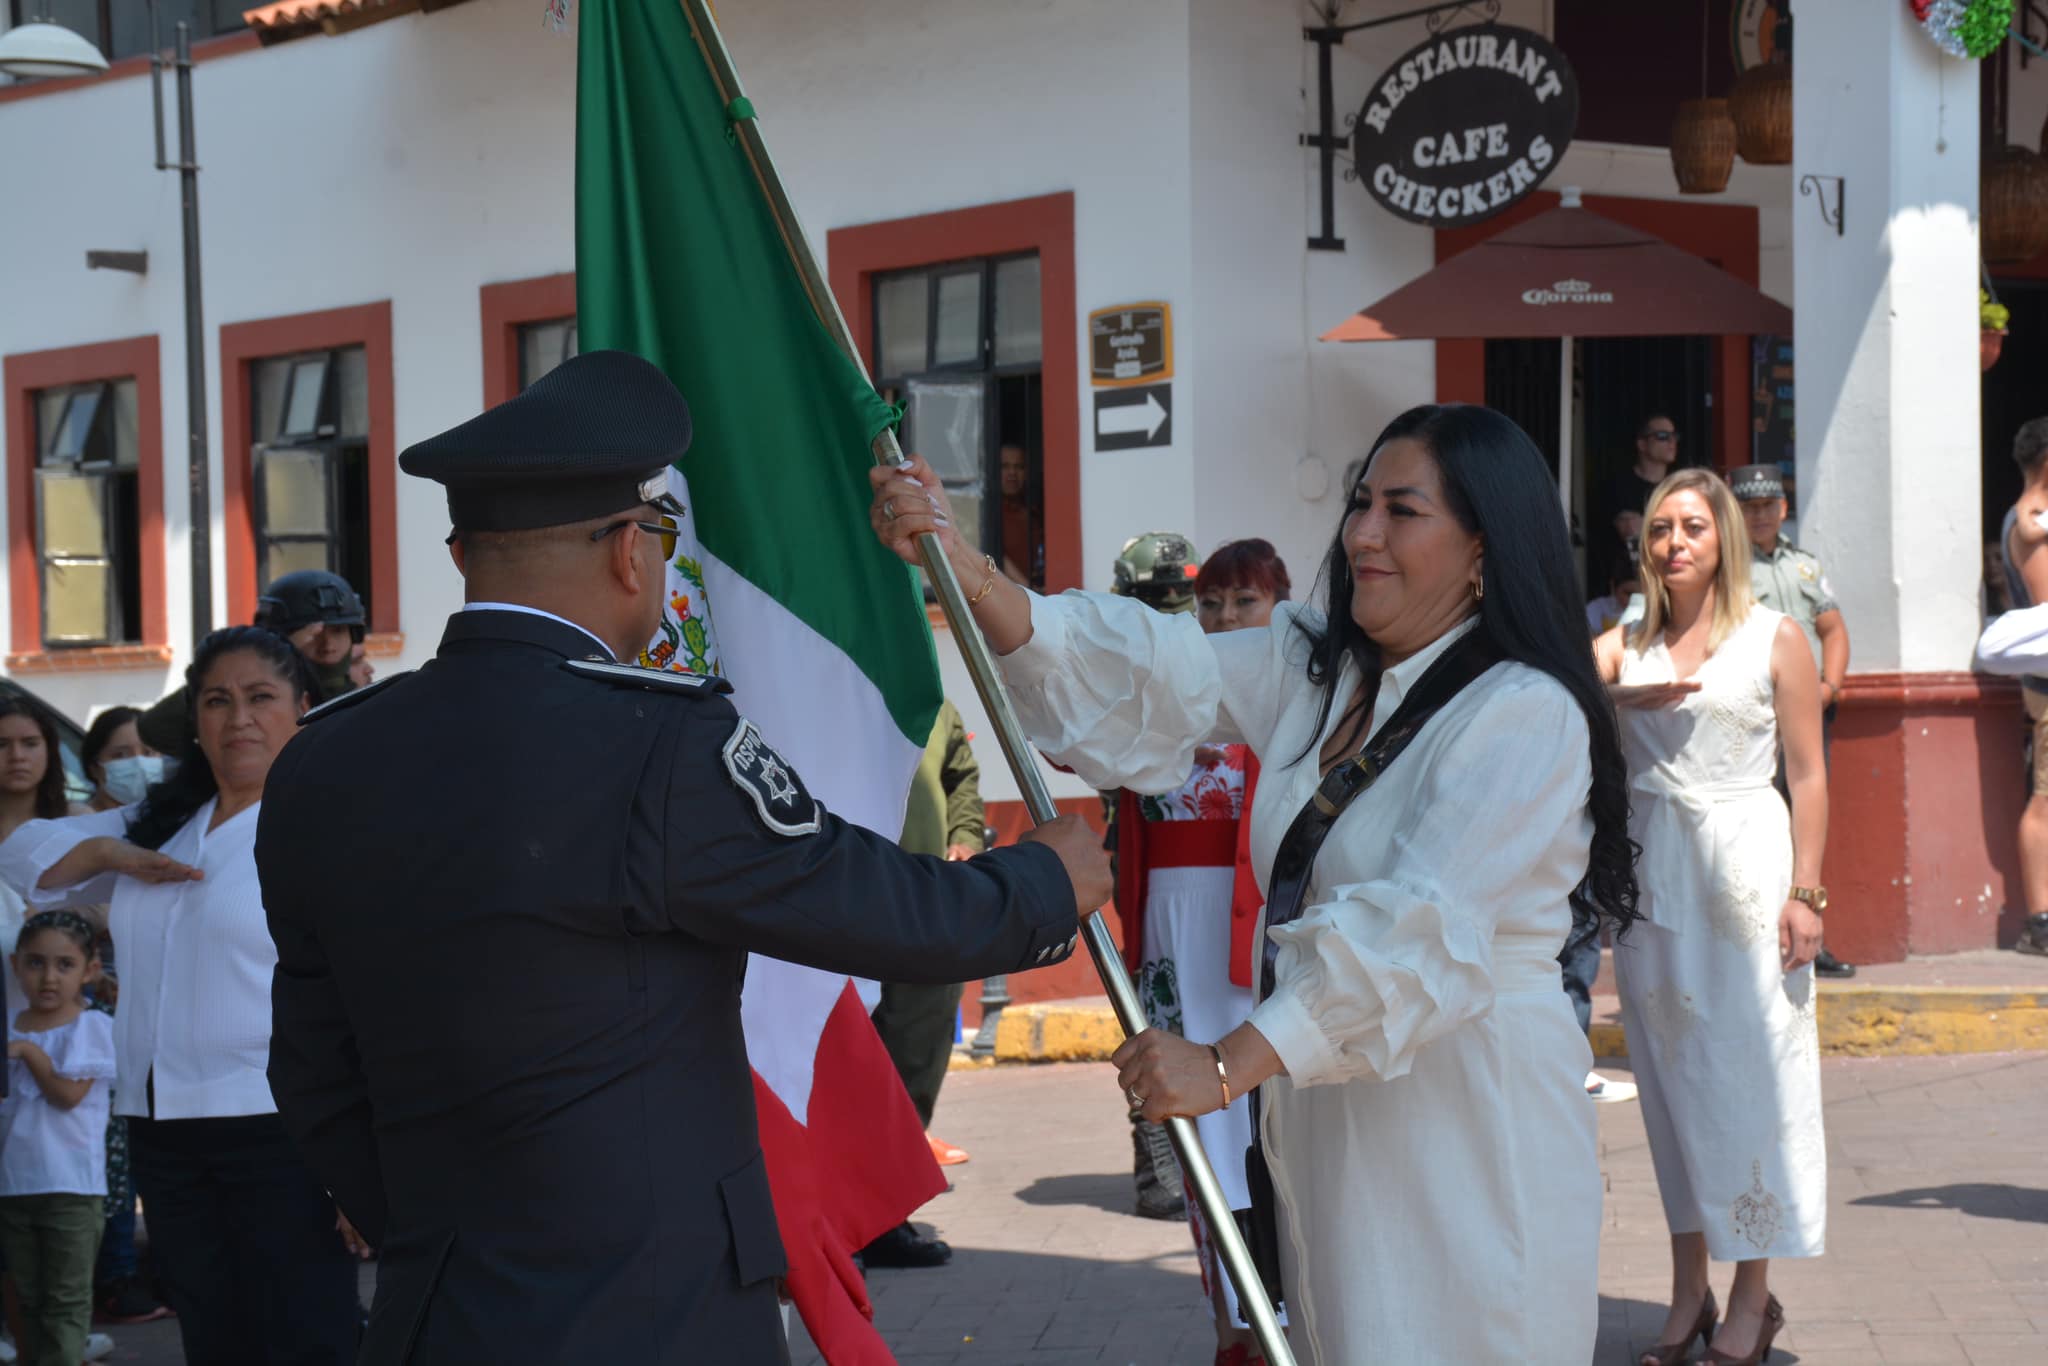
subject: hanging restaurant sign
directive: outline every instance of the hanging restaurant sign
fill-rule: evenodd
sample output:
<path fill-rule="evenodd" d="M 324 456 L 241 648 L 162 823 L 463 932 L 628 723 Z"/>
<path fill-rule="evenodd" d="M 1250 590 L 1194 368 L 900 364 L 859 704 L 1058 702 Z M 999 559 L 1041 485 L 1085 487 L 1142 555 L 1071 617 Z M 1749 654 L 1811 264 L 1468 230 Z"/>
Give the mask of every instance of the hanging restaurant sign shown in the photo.
<path fill-rule="evenodd" d="M 1399 58 L 1377 81 L 1356 118 L 1353 137 L 1356 176 L 1384 208 L 1407 221 L 1440 228 L 1473 223 L 1499 213 L 1534 190 L 1557 163 L 1575 131 L 1578 109 L 1577 79 L 1565 56 L 1540 34 L 1509 26 L 1486 24 L 1441 33 Z"/>

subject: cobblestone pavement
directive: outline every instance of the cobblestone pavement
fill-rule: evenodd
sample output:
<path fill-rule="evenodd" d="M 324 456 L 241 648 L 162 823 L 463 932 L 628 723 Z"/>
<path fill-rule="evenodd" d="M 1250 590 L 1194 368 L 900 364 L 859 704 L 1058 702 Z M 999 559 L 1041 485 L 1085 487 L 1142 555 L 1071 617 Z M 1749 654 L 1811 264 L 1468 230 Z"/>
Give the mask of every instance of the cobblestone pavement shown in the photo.
<path fill-rule="evenodd" d="M 1774 1267 L 1773 1283 L 1789 1314 L 1777 1363 L 1998 1366 L 2048 1364 L 2048 1179 L 2040 1159 L 2048 1129 L 2048 1054 L 1985 1054 L 1957 1057 L 1824 1060 L 1830 1166 L 1829 1255 Z M 933 1130 L 975 1156 L 950 1172 L 957 1185 L 919 1215 L 957 1249 L 951 1266 L 933 1271 L 877 1271 L 869 1278 L 880 1327 L 904 1366 L 985 1363 L 989 1366 L 1206 1366 L 1214 1354 L 1185 1227 L 1130 1216 L 1129 1142 L 1106 1065 L 1074 1064 L 952 1074 L 945 1087 Z M 1668 1245 L 1638 1107 L 1631 1103 L 1599 1107 L 1602 1160 L 1609 1184 L 1601 1267 L 1601 1331 L 1595 1366 L 1631 1364 L 1661 1326 L 1669 1278 Z M 798 1327 L 793 1358 L 801 1366 L 821 1361 Z M 1715 1285 L 1725 1298 L 1730 1268 L 1716 1266 Z"/>
<path fill-rule="evenodd" d="M 1791 1319 L 1776 1360 L 1823 1366 L 2011 1366 L 2048 1364 L 2048 1178 L 2040 1158 L 2048 1131 L 2048 1053 L 1823 1061 L 1830 1168 L 1830 1254 L 1816 1261 L 1780 1263 L 1773 1281 Z M 870 1281 L 880 1326 L 904 1366 L 1206 1366 L 1214 1354 L 1184 1225 L 1130 1216 L 1129 1141 L 1106 1065 L 1074 1064 L 956 1073 L 947 1080 L 934 1129 L 975 1156 L 950 1172 L 957 1186 L 920 1214 L 957 1248 L 953 1264 L 937 1271 L 874 1272 Z M 1598 1110 L 1608 1194 L 1601 1272 L 1601 1336 L 1595 1366 L 1625 1366 L 1660 1328 L 1668 1276 L 1666 1239 L 1637 1106 L 1619 1103 Z M 165 1366 L 181 1361 L 174 1323 L 115 1329 L 118 1362 Z M 798 1326 L 792 1355 L 799 1366 L 820 1361 Z M 1729 1269 L 1716 1267 L 1716 1285 L 1725 1297 Z"/>

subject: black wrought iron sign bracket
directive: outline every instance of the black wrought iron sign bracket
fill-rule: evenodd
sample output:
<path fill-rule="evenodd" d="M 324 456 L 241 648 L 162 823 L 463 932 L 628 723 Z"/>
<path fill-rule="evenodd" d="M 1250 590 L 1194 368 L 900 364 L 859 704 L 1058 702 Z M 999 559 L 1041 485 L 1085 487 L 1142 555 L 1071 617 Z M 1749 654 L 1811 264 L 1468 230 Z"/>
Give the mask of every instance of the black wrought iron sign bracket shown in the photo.
<path fill-rule="evenodd" d="M 1450 0 L 1352 24 L 1333 23 L 1342 6 L 1342 0 L 1333 0 L 1325 14 L 1330 21 L 1323 26 L 1303 28 L 1303 38 L 1317 46 L 1318 86 L 1318 132 L 1300 135 L 1299 144 L 1319 151 L 1320 231 L 1306 240 L 1309 250 L 1344 251 L 1346 243 L 1334 233 L 1334 188 L 1337 157 L 1349 141 L 1348 127 L 1355 121 L 1355 114 L 1344 117 L 1345 131 L 1339 130 L 1335 113 L 1331 53 L 1352 33 L 1421 18 L 1431 33 L 1437 33 L 1452 25 L 1461 11 L 1473 11 L 1481 22 L 1498 19 L 1501 7 L 1500 0 Z M 1347 180 L 1356 173 L 1346 170 Z"/>
<path fill-rule="evenodd" d="M 1815 196 L 1824 224 L 1833 227 L 1839 237 L 1844 235 L 1844 209 L 1845 181 L 1843 177 L 1808 173 L 1799 178 L 1799 191 L 1802 196 Z M 1832 213 L 1829 204 L 1830 190 L 1833 198 Z"/>

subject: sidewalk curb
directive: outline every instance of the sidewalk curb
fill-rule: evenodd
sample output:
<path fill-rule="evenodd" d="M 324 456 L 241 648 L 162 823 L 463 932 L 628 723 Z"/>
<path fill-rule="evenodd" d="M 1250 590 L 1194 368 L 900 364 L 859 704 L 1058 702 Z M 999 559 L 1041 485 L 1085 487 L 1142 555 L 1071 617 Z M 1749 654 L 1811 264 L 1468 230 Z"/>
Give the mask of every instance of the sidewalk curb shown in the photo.
<path fill-rule="evenodd" d="M 1821 985 L 1817 1015 L 1822 1056 L 1850 1057 L 1913 1056 L 2048 1050 L 2048 993 L 2034 988 L 1873 987 L 1828 983 Z M 1077 999 L 1010 1006 L 998 1019 L 993 1059 L 974 1060 L 957 1051 L 950 1065 L 956 1070 L 997 1064 L 1105 1061 L 1122 1041 L 1122 1032 L 1106 999 Z M 1605 1062 L 1627 1059 L 1627 1041 L 1619 1022 L 1604 1021 L 1593 1024 L 1590 1039 L 1595 1056 Z"/>

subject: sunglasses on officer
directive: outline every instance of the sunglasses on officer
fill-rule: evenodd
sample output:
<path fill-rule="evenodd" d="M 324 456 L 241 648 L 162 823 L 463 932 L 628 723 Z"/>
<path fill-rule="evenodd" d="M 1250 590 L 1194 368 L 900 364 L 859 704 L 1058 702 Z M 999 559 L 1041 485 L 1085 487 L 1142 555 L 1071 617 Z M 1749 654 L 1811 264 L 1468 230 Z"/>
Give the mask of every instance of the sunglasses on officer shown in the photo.
<path fill-rule="evenodd" d="M 632 518 L 624 519 L 610 523 L 591 532 L 589 539 L 594 543 L 623 528 L 632 527 L 659 538 L 664 561 L 673 560 L 676 551 L 680 528 L 678 518 L 684 510 L 671 496 L 664 495 L 653 502 L 659 518 L 653 522 Z"/>

